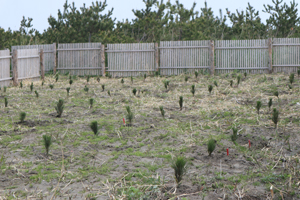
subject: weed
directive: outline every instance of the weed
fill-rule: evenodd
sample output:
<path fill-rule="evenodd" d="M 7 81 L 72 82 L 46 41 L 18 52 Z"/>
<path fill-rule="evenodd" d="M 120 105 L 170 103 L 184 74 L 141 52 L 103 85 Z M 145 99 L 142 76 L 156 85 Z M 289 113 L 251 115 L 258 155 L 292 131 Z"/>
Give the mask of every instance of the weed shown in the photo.
<path fill-rule="evenodd" d="M 195 76 L 196 80 L 199 74 L 198 71 L 195 71 Z"/>
<path fill-rule="evenodd" d="M 185 174 L 187 170 L 187 162 L 186 158 L 182 157 L 177 157 L 173 163 L 172 162 L 171 166 L 174 170 L 175 179 L 177 184 L 178 185 L 179 185 Z"/>
<path fill-rule="evenodd" d="M 181 96 L 180 95 L 179 100 L 180 110 L 182 110 L 183 104 L 183 97 Z"/>
<path fill-rule="evenodd" d="M 68 97 L 69 95 L 70 87 L 68 87 L 67 89 L 66 87 L 67 95 Z"/>
<path fill-rule="evenodd" d="M 259 115 L 259 112 L 262 105 L 261 101 L 257 101 L 256 107 L 258 115 Z"/>
<path fill-rule="evenodd" d="M 272 122 L 273 121 L 275 125 L 275 129 L 277 129 L 277 125 L 279 120 L 279 112 L 275 107 L 273 110 Z"/>
<path fill-rule="evenodd" d="M 96 121 L 92 121 L 90 125 L 90 127 L 95 135 L 97 136 L 99 131 L 99 129 L 98 122 Z"/>
<path fill-rule="evenodd" d="M 193 95 L 194 98 L 195 90 L 195 85 L 192 85 L 191 88 L 191 92 Z"/>
<path fill-rule="evenodd" d="M 51 90 L 55 87 L 53 86 L 55 85 L 51 84 L 49 86 Z"/>
<path fill-rule="evenodd" d="M 30 90 L 32 93 L 33 89 L 33 81 L 30 86 Z"/>
<path fill-rule="evenodd" d="M 208 142 L 208 152 L 210 157 L 211 155 L 211 154 L 215 149 L 216 144 L 216 140 L 212 139 L 211 138 Z"/>
<path fill-rule="evenodd" d="M 269 112 L 272 105 L 272 98 L 270 98 L 268 104 L 269 110 Z"/>
<path fill-rule="evenodd" d="M 52 143 L 52 136 L 50 135 L 43 135 L 43 143 L 46 150 L 46 154 L 48 157 L 49 153 L 49 149 Z"/>
<path fill-rule="evenodd" d="M 72 86 L 73 81 L 71 78 L 69 81 L 70 86 L 71 84 Z"/>
<path fill-rule="evenodd" d="M 213 90 L 213 86 L 211 85 L 209 85 L 208 88 L 209 93 L 211 94 L 212 90 Z"/>
<path fill-rule="evenodd" d="M 92 98 L 89 99 L 90 107 L 91 108 L 92 108 L 94 103 L 94 99 Z"/>
<path fill-rule="evenodd" d="M 38 98 L 39 97 L 39 93 L 35 90 L 36 97 Z"/>
<path fill-rule="evenodd" d="M 21 80 L 20 84 L 20 88 L 23 88 L 23 84 Z"/>
<path fill-rule="evenodd" d="M 217 88 L 218 86 L 218 84 L 216 80 L 215 79 L 214 84 Z"/>
<path fill-rule="evenodd" d="M 84 90 L 86 92 L 90 91 L 88 90 L 90 89 L 86 86 L 88 85 L 85 85 Z"/>
<path fill-rule="evenodd" d="M 290 84 L 292 85 L 294 81 L 294 73 L 291 73 L 289 77 Z"/>
<path fill-rule="evenodd" d="M 236 139 L 239 137 L 237 135 L 238 129 L 234 127 L 232 128 L 233 134 L 231 135 L 231 139 L 233 142 L 237 140 Z"/>
<path fill-rule="evenodd" d="M 105 89 L 105 85 L 103 84 L 100 86 L 102 87 L 102 91 L 106 90 Z"/>
<path fill-rule="evenodd" d="M 233 87 L 233 80 L 230 80 L 230 86 Z"/>
<path fill-rule="evenodd" d="M 57 107 L 56 105 L 55 109 L 57 113 L 57 117 L 61 117 L 62 114 L 64 109 L 64 101 L 61 99 L 60 98 L 58 102 L 57 103 Z"/>
<path fill-rule="evenodd" d="M 25 112 L 21 112 L 19 116 L 20 122 L 23 123 L 25 119 L 26 115 L 26 113 Z"/>
<path fill-rule="evenodd" d="M 87 81 L 88 83 L 90 79 L 90 75 L 88 75 L 87 77 Z"/>
<path fill-rule="evenodd" d="M 187 76 L 185 76 L 185 80 L 184 78 L 185 82 L 187 82 L 189 77 Z"/>
<path fill-rule="evenodd" d="M 159 106 L 159 107 L 161 114 L 163 117 L 164 119 L 165 113 L 163 106 Z"/>
<path fill-rule="evenodd" d="M 132 91 L 134 95 L 136 95 L 137 89 L 135 87 Z"/>
<path fill-rule="evenodd" d="M 5 107 L 7 107 L 8 103 L 7 97 L 5 97 L 4 100 Z"/>

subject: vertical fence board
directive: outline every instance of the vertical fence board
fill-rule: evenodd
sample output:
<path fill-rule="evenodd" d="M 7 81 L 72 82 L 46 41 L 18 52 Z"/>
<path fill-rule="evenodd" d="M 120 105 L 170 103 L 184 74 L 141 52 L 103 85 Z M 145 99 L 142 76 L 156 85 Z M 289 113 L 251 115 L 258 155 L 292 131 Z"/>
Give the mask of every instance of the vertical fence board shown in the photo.
<path fill-rule="evenodd" d="M 10 80 L 12 79 L 10 76 L 10 51 L 8 50 L 0 50 L 0 87 L 7 86 L 10 84 Z"/>

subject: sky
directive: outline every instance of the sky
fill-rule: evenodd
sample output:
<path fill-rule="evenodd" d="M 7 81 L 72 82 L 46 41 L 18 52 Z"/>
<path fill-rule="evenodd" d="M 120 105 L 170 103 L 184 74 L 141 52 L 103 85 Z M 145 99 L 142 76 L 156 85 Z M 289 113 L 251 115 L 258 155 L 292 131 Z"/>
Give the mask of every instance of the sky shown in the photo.
<path fill-rule="evenodd" d="M 51 15 L 57 19 L 58 8 L 62 11 L 65 0 L 0 0 L 0 27 L 6 30 L 10 27 L 13 30 L 18 30 L 23 16 L 27 19 L 29 17 L 33 19 L 32 23 L 34 28 L 41 32 L 42 32 L 49 27 L 47 19 Z M 134 17 L 131 9 L 144 9 L 145 5 L 142 0 L 107 0 L 108 5 L 105 13 L 112 8 L 114 7 L 113 16 L 117 21 L 121 21 L 124 19 L 128 19 L 131 21 Z M 235 12 L 237 8 L 240 11 L 245 10 L 249 1 L 239 0 L 206 0 L 208 7 L 211 7 L 215 16 L 219 16 L 219 9 L 222 9 L 224 16 L 227 7 L 231 12 Z M 256 10 L 258 10 L 263 22 L 265 22 L 269 15 L 262 12 L 264 4 L 268 4 L 273 5 L 272 0 L 251 0 L 250 3 Z M 204 7 L 205 0 L 178 0 L 187 8 L 191 8 L 194 1 L 197 4 L 195 10 L 200 12 L 200 8 Z M 76 2 L 75 3 L 76 8 L 82 7 L 84 2 L 89 7 L 94 0 L 69 0 L 68 3 Z M 289 6 L 291 0 L 284 0 Z M 298 5 L 298 16 L 300 13 L 300 5 Z M 174 4 L 176 0 L 169 0 Z M 167 3 L 167 0 L 163 1 Z"/>

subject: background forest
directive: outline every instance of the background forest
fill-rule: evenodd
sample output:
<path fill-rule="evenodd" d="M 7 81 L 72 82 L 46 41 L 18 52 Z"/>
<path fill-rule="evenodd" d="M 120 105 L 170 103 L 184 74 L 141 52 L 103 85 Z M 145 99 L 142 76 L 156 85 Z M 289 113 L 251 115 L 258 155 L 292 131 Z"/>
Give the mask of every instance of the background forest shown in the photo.
<path fill-rule="evenodd" d="M 72 3 L 65 2 L 63 11 L 58 10 L 57 17 L 49 16 L 48 21 L 49 27 L 42 33 L 34 29 L 32 22 L 32 18 L 24 16 L 20 23 L 20 27 L 18 31 L 6 30 L 0 27 L 0 50 L 16 45 L 46 44 L 53 43 L 82 43 L 86 42 L 117 43 L 154 42 L 180 40 L 227 40 L 250 39 L 261 39 L 273 37 L 281 38 L 292 37 L 300 37 L 300 18 L 298 15 L 297 4 L 294 0 L 288 4 L 283 2 L 283 0 L 272 0 L 272 4 L 264 5 L 264 12 L 268 13 L 269 17 L 266 22 L 262 22 L 258 11 L 249 4 L 244 11 L 238 11 L 232 12 L 227 9 L 225 14 L 221 12 L 215 15 L 205 2 L 200 11 L 195 10 L 196 4 L 195 2 L 191 8 L 186 8 L 178 1 L 174 4 L 167 2 L 155 0 L 143 0 L 146 8 L 139 10 L 132 10 L 135 16 L 133 20 L 128 20 L 118 21 L 112 17 L 113 9 L 105 12 L 105 10 L 108 5 L 106 1 L 95 1 L 88 7 L 84 5 L 78 8 Z"/>

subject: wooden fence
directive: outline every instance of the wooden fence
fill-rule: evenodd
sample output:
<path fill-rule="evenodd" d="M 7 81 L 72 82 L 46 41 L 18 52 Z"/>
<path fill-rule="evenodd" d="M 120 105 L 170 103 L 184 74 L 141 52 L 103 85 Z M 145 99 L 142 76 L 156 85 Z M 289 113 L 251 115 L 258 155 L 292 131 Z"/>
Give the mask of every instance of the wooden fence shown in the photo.
<path fill-rule="evenodd" d="M 49 72 L 50 71 L 55 70 L 56 66 L 56 43 L 51 44 L 35 45 L 34 45 L 12 46 L 11 52 L 12 51 L 13 53 L 13 50 L 18 49 L 38 49 L 40 53 L 41 48 L 43 50 L 44 54 L 43 64 L 45 69 L 45 72 Z"/>
<path fill-rule="evenodd" d="M 10 75 L 10 60 L 11 56 L 10 55 L 10 51 L 8 50 L 0 50 L 0 87 L 7 86 L 10 84 L 10 80 L 13 78 Z"/>
<path fill-rule="evenodd" d="M 58 53 L 58 68 L 59 72 L 64 73 L 70 72 L 70 74 L 75 75 L 82 75 L 80 76 L 89 75 L 102 75 L 102 69 L 104 72 L 104 65 L 105 60 L 104 53 L 104 45 L 101 45 L 101 43 L 75 43 L 71 44 L 59 44 L 57 49 Z"/>
<path fill-rule="evenodd" d="M 210 41 L 205 40 L 203 41 L 170 41 L 160 42 L 160 67 L 159 67 L 161 75 L 178 75 L 184 73 L 190 73 L 196 70 L 201 69 L 210 69 L 210 55 L 211 45 Z"/>
<path fill-rule="evenodd" d="M 154 43 L 136 43 L 132 44 L 108 44 L 106 52 L 107 54 L 107 72 L 114 76 L 121 76 L 119 77 L 128 76 L 136 76 L 141 75 L 145 73 L 152 73 L 158 69 L 158 45 Z"/>

